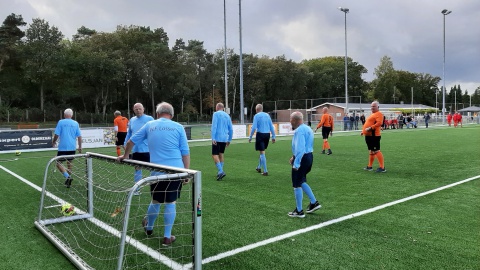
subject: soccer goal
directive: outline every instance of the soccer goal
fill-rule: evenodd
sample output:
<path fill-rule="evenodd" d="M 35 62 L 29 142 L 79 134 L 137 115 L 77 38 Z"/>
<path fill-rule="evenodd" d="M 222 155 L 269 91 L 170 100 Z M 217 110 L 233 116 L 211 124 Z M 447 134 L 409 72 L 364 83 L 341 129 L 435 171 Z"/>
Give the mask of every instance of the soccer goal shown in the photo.
<path fill-rule="evenodd" d="M 38 216 L 35 222 L 36 229 L 42 232 L 78 269 L 201 269 L 201 221 L 201 172 L 192 170 L 157 165 L 150 163 L 128 160 L 118 163 L 114 157 L 93 153 L 86 153 L 69 156 L 55 157 L 48 162 L 45 171 Z M 177 213 L 172 232 L 176 237 L 176 241 L 171 245 L 166 247 L 162 245 L 164 228 L 163 215 L 164 205 L 162 205 L 151 236 L 147 236 L 142 225 L 142 220 L 146 215 L 148 206 L 151 200 L 150 186 L 161 181 L 181 181 L 181 192 L 176 204 Z M 72 184 L 67 188 L 65 178 L 57 168 L 68 168 L 70 164 Z M 134 172 L 141 169 L 143 179 L 134 183 Z M 72 206 L 73 212 L 66 213 L 61 211 Z M 156 176 L 151 176 L 151 172 L 162 172 Z"/>

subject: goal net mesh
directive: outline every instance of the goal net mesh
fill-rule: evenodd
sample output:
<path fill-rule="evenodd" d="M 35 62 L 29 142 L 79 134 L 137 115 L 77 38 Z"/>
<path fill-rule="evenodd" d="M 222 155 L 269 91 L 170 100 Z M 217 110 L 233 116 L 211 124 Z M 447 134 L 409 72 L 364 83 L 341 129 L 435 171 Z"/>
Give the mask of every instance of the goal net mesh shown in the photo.
<path fill-rule="evenodd" d="M 201 217 L 200 172 L 177 168 L 159 166 L 155 164 L 127 160 L 118 164 L 113 157 L 92 153 L 75 155 L 71 162 L 63 160 L 60 166 L 67 169 L 70 162 L 72 181 L 70 187 L 66 187 L 66 179 L 58 169 L 59 157 L 52 159 L 46 167 L 39 214 L 35 223 L 36 227 L 51 241 L 80 269 L 188 269 L 201 260 L 201 247 L 195 246 L 201 244 L 200 235 Z M 161 204 L 160 211 L 155 223 L 152 235 L 147 236 L 142 224 L 151 200 L 150 185 L 161 181 L 182 181 L 180 196 L 176 202 L 176 216 L 172 232 L 176 236 L 176 240 L 171 246 L 163 247 L 164 229 L 163 216 L 165 205 Z M 68 204 L 74 207 L 74 214 L 70 215 L 62 213 L 62 207 Z M 140 168 L 142 173 L 142 179 L 135 184 L 134 174 Z M 150 176 L 154 172 L 162 172 L 161 176 Z M 139 191 L 140 195 L 134 195 L 135 191 Z"/>

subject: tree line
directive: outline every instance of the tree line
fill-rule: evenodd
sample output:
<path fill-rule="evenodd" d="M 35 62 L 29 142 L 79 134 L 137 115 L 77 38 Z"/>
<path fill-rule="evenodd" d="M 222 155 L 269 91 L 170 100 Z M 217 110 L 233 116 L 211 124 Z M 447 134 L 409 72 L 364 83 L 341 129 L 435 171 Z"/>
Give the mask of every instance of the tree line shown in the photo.
<path fill-rule="evenodd" d="M 58 110 L 69 107 L 80 112 L 91 113 L 105 117 L 116 110 L 126 111 L 137 102 L 142 102 L 151 115 L 157 103 L 167 101 L 174 105 L 176 112 L 179 116 L 194 115 L 207 119 L 213 112 L 214 103 L 225 101 L 224 60 L 224 48 L 209 53 L 204 47 L 203 41 L 177 39 L 170 49 L 168 35 L 163 28 L 151 29 L 147 26 L 118 26 L 114 32 L 107 33 L 81 26 L 71 39 L 66 39 L 60 30 L 43 19 L 36 18 L 27 26 L 21 15 L 11 13 L 3 22 L 0 28 L 0 121 L 5 121 L 5 110 L 32 108 L 58 119 Z M 345 96 L 345 69 L 344 56 L 328 56 L 296 62 L 283 56 L 260 56 L 247 53 L 243 54 L 244 102 L 250 114 L 254 113 L 255 104 L 267 101 L 296 100 L 317 100 Z M 366 102 L 376 99 L 383 103 L 410 103 L 412 86 L 414 102 L 436 107 L 435 91 L 440 91 L 440 77 L 425 73 L 416 73 L 393 69 L 393 63 L 388 56 L 384 56 L 375 70 L 375 79 L 369 83 L 361 77 L 368 71 L 363 65 L 348 57 L 348 86 L 349 102 L 358 102 L 357 96 Z M 238 119 L 240 112 L 240 56 L 227 47 L 228 106 L 234 119 Z M 468 103 L 471 96 L 458 85 L 453 87 L 446 98 L 447 103 L 452 103 L 456 92 L 457 103 Z M 480 86 L 471 97 L 474 104 L 480 104 Z"/>

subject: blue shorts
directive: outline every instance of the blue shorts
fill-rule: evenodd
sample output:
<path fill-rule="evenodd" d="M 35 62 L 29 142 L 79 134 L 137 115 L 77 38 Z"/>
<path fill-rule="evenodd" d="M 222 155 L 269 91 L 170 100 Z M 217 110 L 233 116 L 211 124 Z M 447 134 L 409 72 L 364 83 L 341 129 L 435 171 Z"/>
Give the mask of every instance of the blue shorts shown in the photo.
<path fill-rule="evenodd" d="M 221 153 L 223 154 L 225 151 L 226 146 L 226 142 L 216 142 L 216 144 L 215 146 L 212 142 L 212 155 L 219 155 Z"/>
<path fill-rule="evenodd" d="M 257 151 L 265 151 L 268 147 L 269 142 L 270 138 L 270 133 L 261 133 L 257 132 L 256 134 L 255 149 Z"/>
<path fill-rule="evenodd" d="M 313 162 L 313 154 L 311 153 L 308 153 L 304 154 L 301 160 L 300 167 L 297 171 L 292 168 L 292 187 L 297 188 L 301 187 L 302 183 L 307 182 L 306 176 L 311 170 Z"/>

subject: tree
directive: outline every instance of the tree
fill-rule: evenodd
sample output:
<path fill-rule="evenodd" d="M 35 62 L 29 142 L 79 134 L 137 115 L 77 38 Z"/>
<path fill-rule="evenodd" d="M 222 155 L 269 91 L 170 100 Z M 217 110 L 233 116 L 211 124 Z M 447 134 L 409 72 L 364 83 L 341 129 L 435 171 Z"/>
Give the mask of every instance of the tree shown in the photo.
<path fill-rule="evenodd" d="M 61 49 L 61 41 L 64 35 L 54 26 L 50 27 L 49 23 L 43 20 L 35 17 L 26 32 L 26 41 L 24 50 L 26 59 L 24 62 L 24 68 L 26 72 L 26 77 L 40 88 L 40 108 L 43 112 L 44 105 L 45 93 L 44 93 L 46 84 L 56 76 L 59 72 L 57 63 L 59 63 L 61 57 L 60 53 Z"/>
<path fill-rule="evenodd" d="M 11 57 L 11 55 L 15 53 L 17 45 L 19 44 L 21 40 L 25 35 L 23 31 L 18 28 L 26 25 L 21 15 L 17 15 L 13 13 L 8 15 L 0 28 L 0 72 L 2 71 L 2 67 L 7 60 Z"/>
<path fill-rule="evenodd" d="M 383 56 L 380 60 L 379 66 L 375 69 L 374 73 L 376 77 L 372 82 L 373 90 L 368 97 L 371 99 L 377 100 L 383 103 L 392 103 L 393 99 L 393 95 L 394 87 L 398 80 L 398 75 L 395 71 L 391 58 L 387 56 Z"/>

